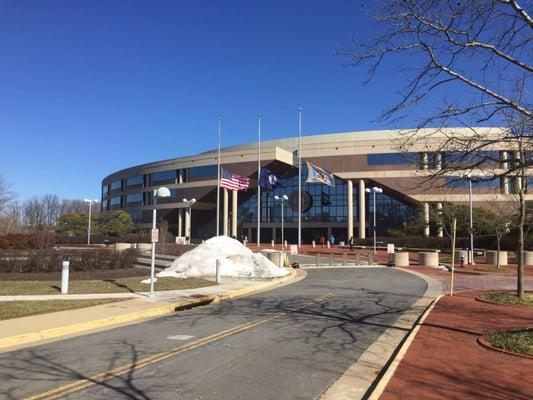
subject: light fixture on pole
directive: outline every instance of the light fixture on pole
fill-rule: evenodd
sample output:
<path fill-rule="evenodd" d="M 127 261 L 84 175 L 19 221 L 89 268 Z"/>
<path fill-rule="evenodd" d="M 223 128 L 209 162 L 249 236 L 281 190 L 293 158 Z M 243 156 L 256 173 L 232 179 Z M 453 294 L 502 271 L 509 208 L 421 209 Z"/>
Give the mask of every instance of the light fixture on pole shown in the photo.
<path fill-rule="evenodd" d="M 472 187 L 472 182 L 473 176 L 471 172 L 463 174 L 463 178 L 468 180 L 469 184 L 469 215 L 470 219 L 469 224 L 470 244 L 470 248 L 468 254 L 468 263 L 475 266 L 474 255 L 474 240 L 473 217 L 473 210 Z M 481 179 L 483 179 L 485 175 L 482 171 L 478 177 Z"/>
<path fill-rule="evenodd" d="M 287 195 L 283 195 L 281 196 L 275 195 L 274 198 L 275 200 L 279 200 L 281 203 L 281 224 L 282 242 L 281 240 L 282 246 L 282 252 L 284 248 L 284 202 L 288 200 L 288 196 Z"/>
<path fill-rule="evenodd" d="M 369 193 L 373 193 L 373 240 L 374 254 L 378 253 L 377 252 L 376 245 L 376 193 L 383 193 L 383 189 L 379 187 L 374 186 L 374 187 L 365 189 L 365 192 Z"/>
<path fill-rule="evenodd" d="M 165 187 L 161 187 L 154 190 L 153 193 L 153 216 L 151 238 L 152 245 L 151 254 L 151 260 L 150 283 L 150 297 L 154 296 L 155 267 L 155 263 L 156 243 L 158 242 L 159 234 L 158 230 L 156 228 L 156 213 L 157 215 L 156 207 L 158 198 L 166 198 L 171 196 L 171 193 L 169 189 Z"/>
<path fill-rule="evenodd" d="M 89 204 L 88 226 L 87 235 L 87 244 L 90 245 L 91 229 L 92 206 L 93 203 L 96 203 L 100 200 L 96 199 L 84 199 L 84 202 Z"/>
<path fill-rule="evenodd" d="M 190 244 L 191 240 L 191 220 L 192 208 L 193 204 L 195 204 L 197 200 L 194 198 L 190 200 L 188 200 L 185 198 L 181 201 L 186 204 L 185 225 L 185 230 L 186 244 Z"/>

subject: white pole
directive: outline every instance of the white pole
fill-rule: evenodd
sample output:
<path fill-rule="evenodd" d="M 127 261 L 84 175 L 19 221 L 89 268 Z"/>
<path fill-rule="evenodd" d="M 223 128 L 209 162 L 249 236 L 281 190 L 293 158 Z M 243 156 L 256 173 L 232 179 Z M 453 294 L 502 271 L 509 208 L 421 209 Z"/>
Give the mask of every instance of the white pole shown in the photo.
<path fill-rule="evenodd" d="M 374 254 L 378 253 L 377 252 L 376 247 L 376 191 L 374 187 L 373 190 L 373 207 L 374 211 L 373 216 L 373 228 Z"/>
<path fill-rule="evenodd" d="M 472 265 L 474 265 L 475 264 L 474 259 L 474 245 L 473 224 L 473 214 L 472 207 L 473 209 L 472 200 L 472 180 L 469 176 L 469 202 L 470 224 L 470 260 Z"/>
<path fill-rule="evenodd" d="M 299 131 L 298 148 L 298 177 L 299 175 L 298 182 L 298 248 L 300 248 L 302 243 L 301 236 L 301 183 L 302 185 L 301 178 L 301 169 L 302 163 L 301 165 L 302 153 L 301 143 L 302 125 L 302 107 L 299 107 L 298 114 L 298 127 Z"/>
<path fill-rule="evenodd" d="M 216 236 L 219 236 L 220 232 L 220 214 L 219 216 L 220 208 L 220 164 L 221 166 L 220 158 L 221 136 L 221 117 L 218 117 L 218 146 L 217 169 L 217 199 L 216 222 Z"/>
<path fill-rule="evenodd" d="M 257 245 L 259 248 L 261 243 L 260 240 L 260 235 L 261 213 L 261 192 L 259 183 L 260 179 L 261 169 L 261 114 L 258 114 L 258 167 L 257 190 Z M 250 240 L 252 239 L 250 236 Z"/>
<path fill-rule="evenodd" d="M 156 246 L 156 242 L 152 240 L 151 259 L 150 282 L 150 296 L 151 298 L 154 294 L 154 289 L 155 269 L 155 260 Z M 153 198 L 154 202 L 153 214 L 152 229 L 155 230 L 156 228 L 156 215 L 157 193 L 157 189 L 156 191 L 155 189 Z"/>
<path fill-rule="evenodd" d="M 91 227 L 91 223 L 92 205 L 92 200 L 90 200 L 89 203 L 89 208 L 88 225 L 88 233 L 87 244 L 90 245 Z"/>
<path fill-rule="evenodd" d="M 282 238 L 281 243 L 282 247 L 282 251 L 283 253 L 284 245 L 284 207 L 283 205 L 284 201 L 282 197 L 281 202 L 281 220 Z"/>

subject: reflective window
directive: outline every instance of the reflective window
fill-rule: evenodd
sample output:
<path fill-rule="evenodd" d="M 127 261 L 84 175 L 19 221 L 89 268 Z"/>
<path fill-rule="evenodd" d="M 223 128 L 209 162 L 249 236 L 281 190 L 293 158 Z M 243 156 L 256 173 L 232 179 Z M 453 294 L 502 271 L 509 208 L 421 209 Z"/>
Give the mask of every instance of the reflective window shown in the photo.
<path fill-rule="evenodd" d="M 122 181 L 118 180 L 120 181 L 115 181 L 111 183 L 110 187 L 110 191 L 113 192 L 121 191 L 122 189 Z"/>
<path fill-rule="evenodd" d="M 418 162 L 420 156 L 416 153 L 378 153 L 374 154 L 367 154 L 367 165 L 371 166 L 380 165 L 396 165 L 413 164 Z"/>
<path fill-rule="evenodd" d="M 108 209 L 108 200 L 103 200 L 101 204 L 101 210 L 103 211 L 107 211 Z"/>
<path fill-rule="evenodd" d="M 171 170 L 167 171 L 163 171 L 154 173 L 151 174 L 151 182 L 152 186 L 153 186 L 157 184 L 172 183 L 176 183 L 177 171 L 175 170 Z"/>
<path fill-rule="evenodd" d="M 143 187 L 144 183 L 144 179 L 143 175 L 140 175 L 136 176 L 127 178 L 126 183 L 128 189 L 140 187 Z"/>
<path fill-rule="evenodd" d="M 109 208 L 112 210 L 121 208 L 121 197 L 119 196 L 115 197 L 112 197 L 109 202 L 110 206 Z"/>
<path fill-rule="evenodd" d="M 212 179 L 217 177 L 217 165 L 209 165 L 205 166 L 195 167 L 187 169 L 187 181 L 198 181 L 203 180 Z"/>
<path fill-rule="evenodd" d="M 126 196 L 126 200 L 127 206 L 143 205 L 143 193 L 133 193 L 135 194 L 130 194 Z"/>
<path fill-rule="evenodd" d="M 142 209 L 138 208 L 140 209 L 134 209 L 126 211 L 131 215 L 131 216 L 134 223 L 142 223 L 143 216 L 143 212 Z"/>
<path fill-rule="evenodd" d="M 103 196 L 107 196 L 109 188 L 109 186 L 108 185 L 104 185 L 102 188 L 102 194 Z"/>
<path fill-rule="evenodd" d="M 475 167 L 480 166 L 486 164 L 499 163 L 500 159 L 500 151 L 475 151 L 471 152 L 457 151 L 447 151 L 442 154 L 442 161 L 443 167 L 452 166 L 466 166 Z"/>
<path fill-rule="evenodd" d="M 492 189 L 500 188 L 500 180 L 492 176 L 487 176 L 483 178 L 472 178 L 472 188 L 494 188 Z M 445 183 L 446 187 L 453 188 L 469 189 L 469 180 L 464 178 L 460 176 L 447 176 L 445 179 Z"/>

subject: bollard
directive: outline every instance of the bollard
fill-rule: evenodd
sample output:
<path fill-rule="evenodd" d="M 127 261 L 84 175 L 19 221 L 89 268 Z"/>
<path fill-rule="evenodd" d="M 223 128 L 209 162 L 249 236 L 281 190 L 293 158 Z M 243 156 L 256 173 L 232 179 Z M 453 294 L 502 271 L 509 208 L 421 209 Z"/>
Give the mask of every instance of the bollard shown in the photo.
<path fill-rule="evenodd" d="M 216 283 L 221 283 L 221 269 L 220 260 L 218 259 L 216 259 Z"/>
<path fill-rule="evenodd" d="M 316 256 L 316 265 L 319 266 L 320 266 L 321 262 L 321 258 L 320 253 L 317 253 Z"/>
<path fill-rule="evenodd" d="M 347 260 L 347 255 L 348 254 L 344 253 L 342 255 L 342 262 L 344 266 L 347 266 L 348 265 Z"/>
<path fill-rule="evenodd" d="M 312 244 L 312 248 L 316 248 L 316 243 L 313 239 Z"/>
<path fill-rule="evenodd" d="M 69 266 L 70 262 L 68 261 L 63 261 L 62 264 L 61 288 L 61 294 L 67 294 L 68 292 L 69 278 Z"/>
<path fill-rule="evenodd" d="M 334 261 L 333 254 L 329 254 L 329 265 L 332 266 L 334 265 Z"/>
<path fill-rule="evenodd" d="M 331 245 L 329 241 L 327 241 L 327 247 L 328 249 L 331 248 Z"/>
<path fill-rule="evenodd" d="M 272 240 L 271 243 L 271 247 L 274 248 L 275 246 L 274 240 Z"/>
<path fill-rule="evenodd" d="M 369 265 L 373 265 L 374 263 L 374 257 L 373 253 L 369 253 L 368 256 L 368 263 Z"/>
<path fill-rule="evenodd" d="M 285 240 L 284 243 L 284 248 L 287 248 L 287 240 Z"/>

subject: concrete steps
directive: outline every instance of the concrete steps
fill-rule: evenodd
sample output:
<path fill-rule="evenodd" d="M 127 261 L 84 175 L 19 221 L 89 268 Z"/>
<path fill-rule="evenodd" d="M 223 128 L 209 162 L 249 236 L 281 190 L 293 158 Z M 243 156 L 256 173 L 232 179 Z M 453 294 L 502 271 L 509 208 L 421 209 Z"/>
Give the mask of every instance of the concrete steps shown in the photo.
<path fill-rule="evenodd" d="M 172 262 L 175 260 L 176 256 L 162 255 L 156 255 L 155 262 L 155 270 L 160 271 L 165 269 L 171 266 Z M 151 253 L 144 253 L 136 258 L 134 266 L 135 268 L 144 269 L 150 269 L 151 265 Z"/>

